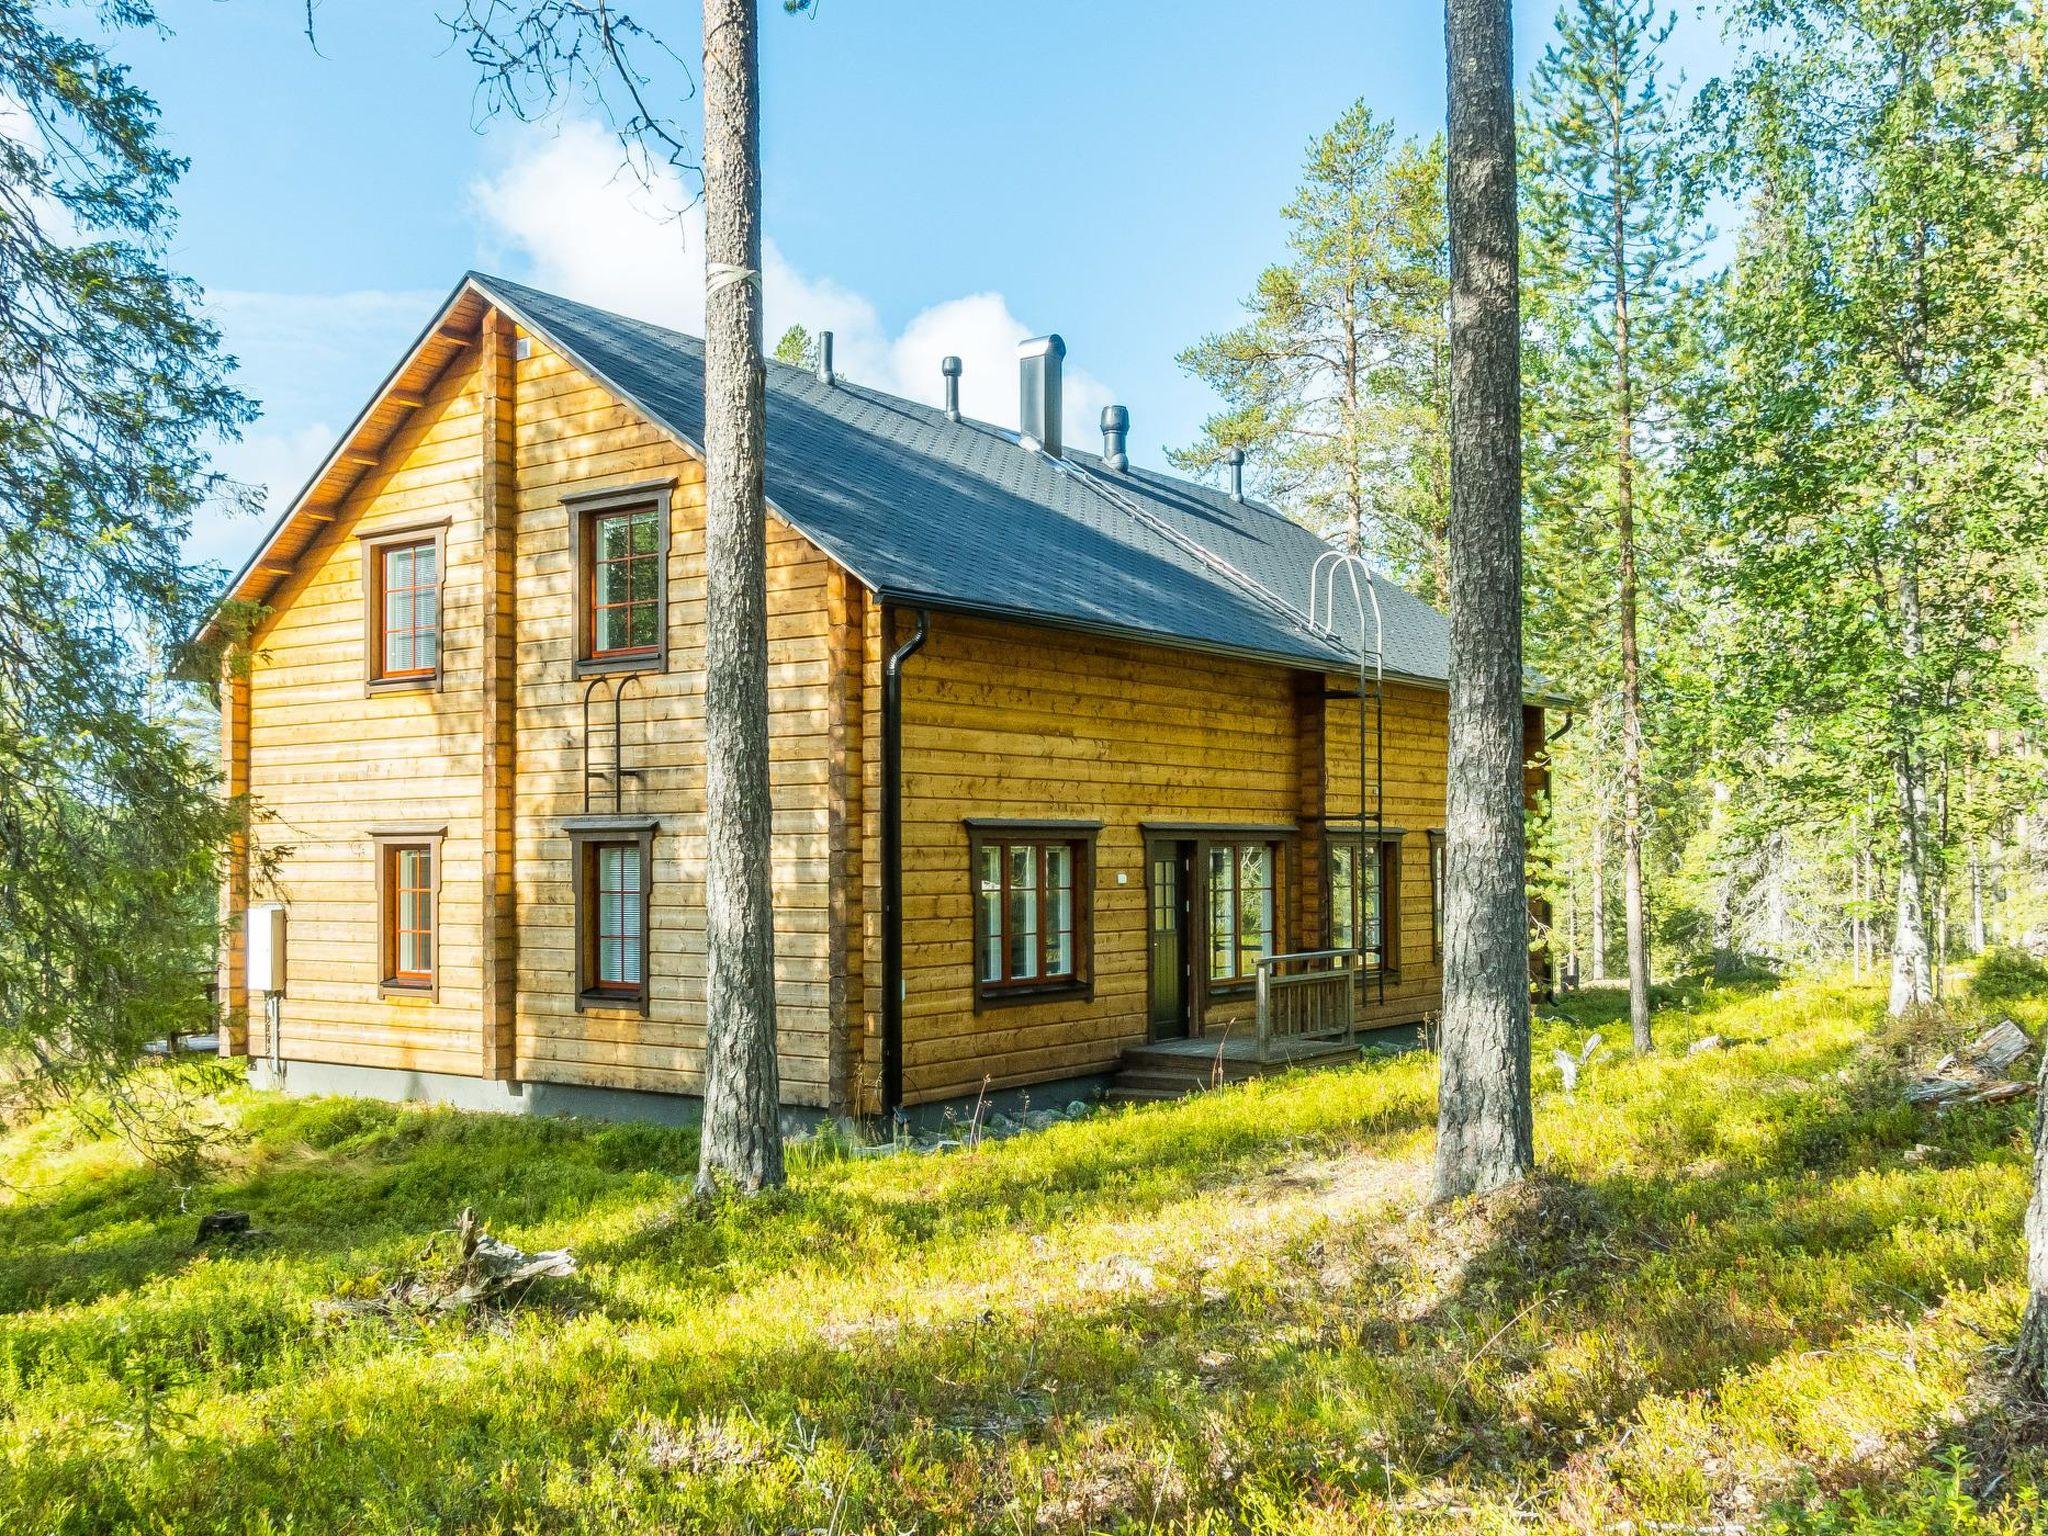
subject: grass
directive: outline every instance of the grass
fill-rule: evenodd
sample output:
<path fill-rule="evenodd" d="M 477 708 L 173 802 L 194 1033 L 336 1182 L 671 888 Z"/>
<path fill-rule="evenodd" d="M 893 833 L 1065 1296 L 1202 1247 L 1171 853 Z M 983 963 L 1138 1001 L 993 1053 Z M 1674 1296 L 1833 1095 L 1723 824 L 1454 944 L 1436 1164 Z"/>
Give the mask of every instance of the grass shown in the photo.
<path fill-rule="evenodd" d="M 1520 1192 L 1436 1214 L 1423 1210 L 1434 1115 L 1432 1061 L 1419 1055 L 1215 1092 L 1178 1106 L 1110 1113 L 969 1153 L 849 1162 L 826 1142 L 799 1150 L 789 1191 L 747 1205 L 693 1206 L 689 1132 L 479 1117 L 345 1101 L 274 1101 L 223 1085 L 217 1109 L 233 1140 L 205 1181 L 186 1187 L 56 1115 L 0 1138 L 0 1527 L 0 1531 L 1571 1531 L 2004 1532 L 2048 1529 L 2038 1421 L 1998 1395 L 1995 1343 L 2012 1335 L 2022 1300 L 2029 1107 L 1985 1106 L 1937 1118 L 1897 1102 L 1896 1077 L 1971 1021 L 1885 1027 L 1873 992 L 1805 982 L 1682 987 L 1661 998 L 1659 1055 L 1600 1058 L 1568 1100 L 1550 1056 L 1595 1029 L 1620 1046 L 1616 996 L 1584 993 L 1537 1034 L 1539 1179 Z M 521 1247 L 574 1249 L 580 1270 L 504 1317 L 393 1323 L 336 1309 L 405 1270 L 465 1203 Z M 239 1246 L 194 1251 L 196 1215 L 219 1205 L 250 1210 L 261 1235 Z M 2000 1005 L 2037 1028 L 2048 1005 L 2031 996 Z M 1726 1048 L 1687 1057 L 1685 1044 L 1713 1032 Z"/>

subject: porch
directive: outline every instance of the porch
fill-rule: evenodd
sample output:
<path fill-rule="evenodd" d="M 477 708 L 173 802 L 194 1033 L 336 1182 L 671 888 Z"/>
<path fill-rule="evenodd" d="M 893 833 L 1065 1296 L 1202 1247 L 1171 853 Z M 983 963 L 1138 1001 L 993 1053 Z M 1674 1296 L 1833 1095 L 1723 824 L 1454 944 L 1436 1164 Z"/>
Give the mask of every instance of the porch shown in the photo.
<path fill-rule="evenodd" d="M 1400 1049 L 1419 1043 L 1419 1030 L 1413 1026 L 1357 1030 L 1357 991 L 1368 975 L 1358 950 L 1326 950 L 1264 957 L 1258 964 L 1254 1015 L 1241 1023 L 1182 1038 L 1162 1039 L 1127 1048 L 1108 1096 L 1114 1102 L 1164 1101 L 1227 1083 L 1298 1069 L 1337 1066 L 1356 1061 L 1365 1046 Z"/>

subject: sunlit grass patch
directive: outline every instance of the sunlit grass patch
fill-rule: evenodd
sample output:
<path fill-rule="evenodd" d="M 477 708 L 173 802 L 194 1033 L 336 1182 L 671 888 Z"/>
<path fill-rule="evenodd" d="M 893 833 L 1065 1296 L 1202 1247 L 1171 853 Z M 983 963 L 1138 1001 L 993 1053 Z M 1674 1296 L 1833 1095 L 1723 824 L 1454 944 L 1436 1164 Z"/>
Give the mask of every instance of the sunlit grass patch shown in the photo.
<path fill-rule="evenodd" d="M 2044 1473 L 2034 1439 L 1982 1434 L 1992 1353 L 2018 1316 L 2027 1108 L 1995 1105 L 1938 1116 L 1899 1105 L 1896 1078 L 1930 1041 L 1886 1031 L 1868 988 L 1694 981 L 1663 995 L 1657 1055 L 1632 1059 L 1617 994 L 1581 993 L 1537 1026 L 1539 1181 L 1441 1214 L 1424 1210 L 1434 1115 L 1433 1061 L 1418 1055 L 1242 1086 L 1173 1106 L 1107 1113 L 964 1154 L 850 1160 L 828 1142 L 796 1153 L 790 1190 L 750 1204 L 702 1208 L 688 1198 L 696 1144 L 688 1131 L 490 1118 L 364 1103 L 222 1096 L 238 1139 L 189 1187 L 52 1115 L 0 1140 L 0 1530 L 785 1530 L 1534 1530 L 1796 1524 L 1810 1530 L 2018 1529 Z M 361 1321 L 331 1306 L 411 1265 L 464 1204 L 522 1248 L 570 1247 L 580 1272 L 490 1319 Z M 249 1210 L 256 1236 L 195 1252 L 196 1213 L 220 1205 Z M 1550 1052 L 1608 1042 L 1567 1098 Z"/>

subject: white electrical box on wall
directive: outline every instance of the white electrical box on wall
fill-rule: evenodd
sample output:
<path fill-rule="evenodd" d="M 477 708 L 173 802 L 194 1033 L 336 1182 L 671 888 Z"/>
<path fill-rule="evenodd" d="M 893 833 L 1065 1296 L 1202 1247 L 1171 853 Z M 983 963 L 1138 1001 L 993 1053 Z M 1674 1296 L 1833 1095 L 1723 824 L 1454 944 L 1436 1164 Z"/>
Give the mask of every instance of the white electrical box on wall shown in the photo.
<path fill-rule="evenodd" d="M 246 921 L 246 986 L 251 995 L 283 993 L 286 982 L 286 908 L 281 902 L 259 902 L 249 906 Z"/>

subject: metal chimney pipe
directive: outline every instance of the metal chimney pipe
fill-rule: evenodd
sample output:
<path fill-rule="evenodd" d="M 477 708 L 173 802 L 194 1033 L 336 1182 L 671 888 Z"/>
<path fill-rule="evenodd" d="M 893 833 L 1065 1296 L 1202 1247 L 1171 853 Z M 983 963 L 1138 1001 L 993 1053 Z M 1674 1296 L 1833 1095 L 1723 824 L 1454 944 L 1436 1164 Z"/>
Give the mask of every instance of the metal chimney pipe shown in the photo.
<path fill-rule="evenodd" d="M 959 400 L 959 383 L 963 370 L 962 360 L 957 355 L 948 355 L 942 359 L 941 370 L 945 380 L 945 414 L 949 420 L 957 422 L 961 419 Z"/>
<path fill-rule="evenodd" d="M 1240 446 L 1233 445 L 1226 452 L 1225 461 L 1230 471 L 1230 493 L 1233 500 L 1240 503 L 1244 502 L 1243 485 L 1243 467 L 1246 455 Z"/>
<path fill-rule="evenodd" d="M 816 344 L 816 374 L 819 381 L 829 387 L 837 381 L 833 365 L 833 333 L 829 330 L 821 330 L 818 334 Z"/>
<path fill-rule="evenodd" d="M 1129 414 L 1125 406 L 1113 404 L 1103 408 L 1100 415 L 1100 425 L 1103 437 L 1102 457 L 1107 468 L 1120 473 L 1128 471 L 1127 438 L 1129 426 Z"/>
<path fill-rule="evenodd" d="M 1057 333 L 1020 342 L 1020 434 L 1026 446 L 1042 451 L 1051 457 L 1061 457 L 1063 448 L 1061 413 L 1062 399 L 1062 362 L 1067 348 Z"/>

